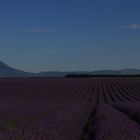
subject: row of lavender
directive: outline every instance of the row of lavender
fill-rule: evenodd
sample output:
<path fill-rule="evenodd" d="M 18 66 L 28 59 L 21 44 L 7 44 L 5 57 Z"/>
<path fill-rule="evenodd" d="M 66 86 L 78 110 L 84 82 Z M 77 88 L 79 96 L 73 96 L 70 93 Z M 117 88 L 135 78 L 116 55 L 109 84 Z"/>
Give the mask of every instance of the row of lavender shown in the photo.
<path fill-rule="evenodd" d="M 139 125 L 140 109 L 140 87 L 140 79 L 113 79 L 109 78 L 99 79 L 92 78 L 88 79 L 85 78 L 81 79 L 50 78 L 43 79 L 1 79 L 0 82 L 0 140 L 79 140 L 83 138 L 85 129 L 90 118 L 92 118 L 91 124 L 91 128 L 89 134 L 86 138 L 86 140 L 89 139 L 104 140 L 120 139 L 140 140 L 140 129 Z"/>
<path fill-rule="evenodd" d="M 140 97 L 139 80 L 114 79 L 106 80 L 103 79 L 98 82 L 98 103 L 92 117 L 91 125 L 90 130 L 90 135 L 89 139 L 94 140 L 125 140 L 123 139 L 132 140 L 140 140 Z"/>
<path fill-rule="evenodd" d="M 75 98 L 79 99 L 80 95 L 79 93 L 81 89 L 83 84 L 80 79 L 78 81 L 59 79 L 1 79 L 0 82 L 0 140 L 76 140 L 82 138 L 82 133 L 84 132 L 84 128 L 87 122 L 91 112 L 95 105 L 94 103 L 92 104 L 89 102 L 77 102 Z M 84 91 L 84 97 L 86 97 L 86 91 Z M 89 85 L 85 80 L 84 84 Z"/>

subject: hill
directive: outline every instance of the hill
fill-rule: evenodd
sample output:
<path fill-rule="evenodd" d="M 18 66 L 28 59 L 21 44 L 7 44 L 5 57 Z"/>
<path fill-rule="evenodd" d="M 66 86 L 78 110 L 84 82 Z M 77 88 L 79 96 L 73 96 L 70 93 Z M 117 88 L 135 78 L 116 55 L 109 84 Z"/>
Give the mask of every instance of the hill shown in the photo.
<path fill-rule="evenodd" d="M 140 75 L 140 70 L 136 69 L 129 69 L 113 70 L 102 70 L 90 72 L 86 71 L 80 71 L 66 72 L 52 71 L 48 71 L 36 73 L 27 72 L 17 69 L 14 68 L 8 65 L 1 61 L 0 62 L 0 77 L 64 77 L 68 75 L 82 75 L 90 77 L 90 75 L 95 76 L 99 76 L 97 75 L 101 76 L 101 75 L 103 76 L 112 75 L 116 76 L 121 75 Z"/>
<path fill-rule="evenodd" d="M 5 62 L 0 61 L 0 77 L 27 77 L 32 76 L 32 73 L 21 71 L 23 70 L 19 70 L 11 67 L 4 63 Z"/>

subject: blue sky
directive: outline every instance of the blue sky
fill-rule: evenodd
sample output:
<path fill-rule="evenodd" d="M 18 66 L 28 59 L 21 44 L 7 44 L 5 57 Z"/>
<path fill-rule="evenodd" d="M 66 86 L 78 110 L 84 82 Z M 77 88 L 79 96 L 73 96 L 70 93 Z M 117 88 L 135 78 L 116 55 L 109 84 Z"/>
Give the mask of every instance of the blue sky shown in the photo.
<path fill-rule="evenodd" d="M 140 28 L 140 1 L 138 0 L 23 0 L 25 1 L 17 0 L 1 0 L 0 3 L 0 59 L 6 63 L 17 68 L 33 72 L 54 70 L 65 71 L 86 70 L 90 71 L 100 69 L 140 68 Z"/>

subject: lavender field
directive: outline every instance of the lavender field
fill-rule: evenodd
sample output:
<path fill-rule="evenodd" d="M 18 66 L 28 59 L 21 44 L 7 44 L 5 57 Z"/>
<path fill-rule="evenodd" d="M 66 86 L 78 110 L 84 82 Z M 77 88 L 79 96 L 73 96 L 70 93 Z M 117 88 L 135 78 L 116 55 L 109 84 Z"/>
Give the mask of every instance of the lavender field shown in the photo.
<path fill-rule="evenodd" d="M 10 79 L 0 79 L 0 140 L 126 140 L 140 140 L 140 78 L 30 78 L 16 79 L 12 78 Z"/>

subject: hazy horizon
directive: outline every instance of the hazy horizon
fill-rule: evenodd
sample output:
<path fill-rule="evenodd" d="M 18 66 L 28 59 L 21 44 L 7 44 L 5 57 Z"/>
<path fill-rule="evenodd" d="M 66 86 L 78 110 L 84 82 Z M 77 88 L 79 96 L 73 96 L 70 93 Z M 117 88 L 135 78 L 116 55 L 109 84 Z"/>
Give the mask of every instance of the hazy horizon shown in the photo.
<path fill-rule="evenodd" d="M 11 68 L 22 71 L 27 72 L 35 73 L 48 72 L 92 72 L 107 71 L 119 71 L 128 70 L 132 72 L 133 71 L 134 73 L 135 70 L 139 70 L 140 72 L 140 69 L 131 68 L 127 68 L 113 69 L 101 69 L 87 70 L 79 70 L 81 69 L 77 70 L 70 70 L 72 71 L 68 70 L 63 71 L 59 70 L 50 70 L 36 71 L 28 71 L 21 69 L 17 68 L 19 67 L 14 67 L 8 64 L 7 64 L 4 62 L 0 60 L 0 65 L 2 64 L 3 65 L 4 64 L 9 67 L 7 67 L 8 69 Z M 1 66 L 0 67 L 1 69 Z"/>
<path fill-rule="evenodd" d="M 0 3 L 0 29 L 1 33 L 0 38 L 0 60 L 12 67 L 31 72 L 50 71 L 89 71 L 109 69 L 117 70 L 120 69 L 129 68 L 140 69 L 140 62 L 139 64 L 140 56 L 139 54 L 140 50 L 140 21 L 139 17 L 140 11 L 139 4 L 140 6 L 140 1 L 138 0 L 133 1 L 131 0 L 124 1 L 120 0 L 97 0 L 73 0 L 69 1 L 63 0 L 24 0 L 25 1 L 12 0 L 14 1 L 6 0 L 1 2 Z"/>

